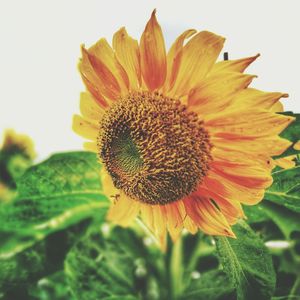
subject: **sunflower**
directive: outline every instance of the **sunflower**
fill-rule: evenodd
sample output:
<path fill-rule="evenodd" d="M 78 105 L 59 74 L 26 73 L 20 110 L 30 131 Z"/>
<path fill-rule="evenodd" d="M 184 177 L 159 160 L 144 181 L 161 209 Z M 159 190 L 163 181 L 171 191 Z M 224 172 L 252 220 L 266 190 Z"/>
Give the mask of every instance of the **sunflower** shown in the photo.
<path fill-rule="evenodd" d="M 90 141 L 85 143 L 86 149 L 96 152 L 103 166 L 102 177 L 106 194 L 111 198 L 112 202 L 108 215 L 109 220 L 122 226 L 127 226 L 138 216 L 164 246 L 167 231 L 175 242 L 184 228 L 194 235 L 199 229 L 207 234 L 234 237 L 231 226 L 244 216 L 242 205 L 254 205 L 263 199 L 265 189 L 272 184 L 271 171 L 275 164 L 271 157 L 280 154 L 292 144 L 278 135 L 293 121 L 293 117 L 276 114 L 284 109 L 279 101 L 288 94 L 276 92 L 264 92 L 248 87 L 255 76 L 242 73 L 259 55 L 241 59 L 216 62 L 224 43 L 224 38 L 208 31 L 187 30 L 180 35 L 166 54 L 163 35 L 154 10 L 146 26 L 139 43 L 122 28 L 113 35 L 112 48 L 104 38 L 89 48 L 82 47 L 82 58 L 79 63 L 79 69 L 87 90 L 81 94 L 80 103 L 81 115 L 74 115 L 73 130 Z"/>

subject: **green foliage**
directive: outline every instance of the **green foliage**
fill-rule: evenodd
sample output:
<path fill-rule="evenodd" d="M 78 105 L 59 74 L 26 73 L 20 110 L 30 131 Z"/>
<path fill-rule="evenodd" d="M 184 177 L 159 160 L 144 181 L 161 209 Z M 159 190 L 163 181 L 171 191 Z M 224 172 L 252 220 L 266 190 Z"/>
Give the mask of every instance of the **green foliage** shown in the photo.
<path fill-rule="evenodd" d="M 293 234 L 295 234 L 300 233 L 300 218 L 299 214 L 292 211 L 281 206 L 277 204 L 266 201 L 264 201 L 260 206 L 274 223 L 278 226 L 284 235 L 287 240 L 291 239 Z"/>
<path fill-rule="evenodd" d="M 190 285 L 186 289 L 182 296 L 181 295 L 180 300 L 226 300 L 235 299 L 235 294 L 236 294 L 234 286 L 228 282 L 228 278 L 224 272 L 218 270 L 214 270 L 205 273 L 197 279 L 192 280 Z"/>
<path fill-rule="evenodd" d="M 66 260 L 65 267 L 69 285 L 75 298 L 80 300 L 101 299 L 138 299 L 142 296 L 146 299 L 155 299 L 154 294 L 159 294 L 153 285 L 148 285 L 156 272 L 157 260 L 162 258 L 161 254 L 149 251 L 138 237 L 133 231 L 115 227 L 106 235 L 101 234 L 99 229 L 91 233 L 77 244 L 69 253 Z M 148 298 L 150 293 L 152 298 Z"/>
<path fill-rule="evenodd" d="M 65 275 L 63 271 L 59 271 L 59 272 L 53 274 L 38 281 L 37 285 L 33 287 L 29 290 L 29 295 L 32 299 L 47 300 L 74 300 L 67 285 Z"/>
<path fill-rule="evenodd" d="M 5 292 L 7 298 L 15 298 L 22 295 L 19 294 L 28 291 L 25 288 L 42 278 L 62 269 L 65 257 L 68 252 L 73 245 L 84 232 L 89 222 L 86 220 L 72 226 L 67 229 L 50 234 L 45 239 L 38 242 L 25 250 L 14 255 L 6 259 L 0 259 L 0 290 Z"/>
<path fill-rule="evenodd" d="M 273 179 L 274 181 L 271 187 L 266 191 L 265 195 L 265 199 L 276 203 L 284 206 L 289 209 L 299 213 L 300 211 L 300 165 L 299 165 L 291 169 L 284 169 L 277 171 L 273 173 Z"/>
<path fill-rule="evenodd" d="M 232 227 L 238 239 L 216 237 L 216 247 L 212 242 L 212 238 L 201 234 L 183 236 L 182 240 L 175 244 L 168 242 L 168 252 L 162 253 L 145 230 L 137 224 L 131 229 L 112 227 L 105 223 L 105 216 L 110 203 L 103 193 L 99 173 L 101 167 L 95 154 L 87 152 L 73 152 L 54 155 L 47 160 L 28 169 L 16 182 L 18 194 L 15 200 L 0 205 L 0 300 L 94 300 L 98 299 L 111 300 L 157 300 L 161 299 L 180 300 L 240 300 L 297 299 L 300 282 L 300 244 L 299 191 L 300 171 L 299 166 L 288 170 L 276 169 L 273 175 L 274 179 L 273 185 L 266 191 L 265 200 L 257 206 L 245 207 L 248 225 L 243 221 Z M 279 240 L 288 243 L 286 248 L 279 249 L 273 248 L 269 242 Z M 293 129 L 289 126 L 288 134 L 296 140 Z"/>
<path fill-rule="evenodd" d="M 94 154 L 86 152 L 80 153 L 75 152 L 55 155 L 46 161 L 27 170 L 17 183 L 19 193 L 18 197 L 15 201 L 5 204 L 0 207 L 0 258 L 12 255 L 30 246 L 37 241 L 43 239 L 48 235 L 57 231 L 62 230 L 87 218 L 103 213 L 103 209 L 108 205 L 107 199 L 103 194 L 99 174 L 100 167 Z"/>
<path fill-rule="evenodd" d="M 283 157 L 300 153 L 300 151 L 293 148 L 293 146 L 296 142 L 300 140 L 300 114 L 296 114 L 292 112 L 285 112 L 281 114 L 283 114 L 289 116 L 295 117 L 295 121 L 290 124 L 281 134 L 280 136 L 292 142 L 294 142 L 293 143 L 285 152 L 278 156 L 279 157 Z"/>
<path fill-rule="evenodd" d="M 224 269 L 227 274 L 231 284 L 236 287 L 238 300 L 251 299 L 270 299 L 274 292 L 276 279 L 271 256 L 261 239 L 256 235 L 246 223 L 241 221 L 233 227 L 236 235 L 236 239 L 222 237 L 218 237 L 216 241 L 218 253 Z"/>

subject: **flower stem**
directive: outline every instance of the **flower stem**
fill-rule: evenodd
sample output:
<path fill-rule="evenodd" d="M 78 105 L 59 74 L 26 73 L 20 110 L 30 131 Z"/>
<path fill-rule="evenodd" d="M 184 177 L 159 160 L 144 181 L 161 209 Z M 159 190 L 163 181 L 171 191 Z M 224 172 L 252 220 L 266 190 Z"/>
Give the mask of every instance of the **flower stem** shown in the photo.
<path fill-rule="evenodd" d="M 300 275 L 298 275 L 290 292 L 288 300 L 296 299 L 295 298 L 296 296 L 300 294 Z"/>
<path fill-rule="evenodd" d="M 181 293 L 183 288 L 183 281 L 182 283 L 183 278 L 182 257 L 182 239 L 180 238 L 174 243 L 171 254 L 170 267 L 170 273 L 171 289 L 172 299 L 176 300 Z"/>

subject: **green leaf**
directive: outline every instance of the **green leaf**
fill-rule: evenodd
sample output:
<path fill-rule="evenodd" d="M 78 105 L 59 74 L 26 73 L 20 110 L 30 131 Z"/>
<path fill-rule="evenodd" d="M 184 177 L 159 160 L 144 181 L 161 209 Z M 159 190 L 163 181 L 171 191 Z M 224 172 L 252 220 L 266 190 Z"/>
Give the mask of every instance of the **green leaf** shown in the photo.
<path fill-rule="evenodd" d="M 145 247 L 141 238 L 137 236 L 132 230 L 115 227 L 105 236 L 97 231 L 82 239 L 68 254 L 65 264 L 65 272 L 72 292 L 76 299 L 84 300 L 97 299 L 137 299 L 142 294 L 144 299 L 158 299 L 160 294 L 158 285 L 149 284 L 156 273 L 155 266 L 149 263 L 152 259 L 152 255 Z M 161 258 L 156 257 L 158 261 Z M 162 280 L 160 284 L 164 285 Z M 153 295 L 159 295 L 157 298 Z"/>
<path fill-rule="evenodd" d="M 85 230 L 89 224 L 88 220 L 85 220 L 80 223 L 72 226 L 67 229 L 50 234 L 43 240 L 9 258 L 4 259 L 0 259 L 0 291 L 5 293 L 5 296 L 9 299 L 13 299 L 18 298 L 20 293 L 26 293 L 29 286 L 33 284 L 38 280 L 63 268 L 64 259 L 69 250 L 85 231 Z"/>
<path fill-rule="evenodd" d="M 245 222 L 240 222 L 236 225 L 232 227 L 236 235 L 237 239 L 222 237 L 216 238 L 217 251 L 225 272 L 226 272 L 232 285 L 236 287 L 238 300 L 262 299 L 266 300 L 271 299 L 275 288 L 275 274 L 271 256 L 268 252 L 262 241 L 251 229 Z"/>
<path fill-rule="evenodd" d="M 290 124 L 280 135 L 282 137 L 287 139 L 293 143 L 285 152 L 275 158 L 288 156 L 290 155 L 299 154 L 300 152 L 299 150 L 295 150 L 293 147 L 293 146 L 296 142 L 300 140 L 300 114 L 295 114 L 292 112 L 285 112 L 281 114 L 294 117 L 296 118 L 295 121 Z"/>
<path fill-rule="evenodd" d="M 263 209 L 259 203 L 258 205 L 248 206 L 244 206 L 243 208 L 244 212 L 247 217 L 247 222 L 251 224 L 254 223 L 258 223 L 268 221 L 270 218 Z"/>
<path fill-rule="evenodd" d="M 60 271 L 41 279 L 37 284 L 29 289 L 29 293 L 30 297 L 34 299 L 45 300 L 74 300 L 74 299 L 71 295 L 67 284 L 66 281 L 65 275 L 63 271 Z"/>
<path fill-rule="evenodd" d="M 290 169 L 284 169 L 277 171 L 272 174 L 274 180 L 272 185 L 265 193 L 265 199 L 276 203 L 296 212 L 300 212 L 300 165 Z"/>
<path fill-rule="evenodd" d="M 52 233 L 66 228 L 83 220 L 103 213 L 105 209 L 109 206 L 108 200 L 103 193 L 99 175 L 100 167 L 95 154 L 87 152 L 75 152 L 54 155 L 47 160 L 27 170 L 17 183 L 19 193 L 19 197 L 14 201 L 0 207 L 0 258 L 12 256 Z"/>
<path fill-rule="evenodd" d="M 276 204 L 268 201 L 264 201 L 260 204 L 261 210 L 262 208 L 265 212 L 273 221 L 280 229 L 281 231 L 287 239 L 291 239 L 293 234 L 297 232 L 300 232 L 300 218 L 299 214 L 292 211 Z"/>
<path fill-rule="evenodd" d="M 180 300 L 224 300 L 235 299 L 235 288 L 228 282 L 228 278 L 224 272 L 216 270 L 205 272 L 202 276 L 201 274 L 199 279 L 193 279 L 190 284 L 180 298 Z"/>

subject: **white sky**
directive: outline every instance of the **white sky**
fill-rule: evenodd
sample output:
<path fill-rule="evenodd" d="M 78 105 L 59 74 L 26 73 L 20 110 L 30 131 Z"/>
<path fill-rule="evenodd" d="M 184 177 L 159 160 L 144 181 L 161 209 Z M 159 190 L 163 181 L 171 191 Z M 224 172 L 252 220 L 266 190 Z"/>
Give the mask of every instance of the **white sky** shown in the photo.
<path fill-rule="evenodd" d="M 215 0 L 153 1 L 129 0 L 123 1 L 77 0 L 0 0 L 0 128 L 1 132 L 6 128 L 13 128 L 20 132 L 29 134 L 34 140 L 40 159 L 54 152 L 82 149 L 83 139 L 71 131 L 72 114 L 79 112 L 79 94 L 83 87 L 77 68 L 77 64 L 80 53 L 80 44 L 84 43 L 89 46 L 101 37 L 106 37 L 110 41 L 114 32 L 124 25 L 133 37 L 139 38 L 153 9 L 157 7 L 157 16 L 166 38 L 168 47 L 178 34 L 187 28 L 204 29 L 210 30 L 227 38 L 224 50 L 229 52 L 229 57 L 233 59 L 261 53 L 261 57 L 247 71 L 260 76 L 251 85 L 264 90 L 288 92 L 291 97 L 285 100 L 285 109 L 300 112 L 300 83 L 299 79 L 300 61 L 300 1 L 296 0 L 253 0 L 249 1 L 235 0 Z"/>

